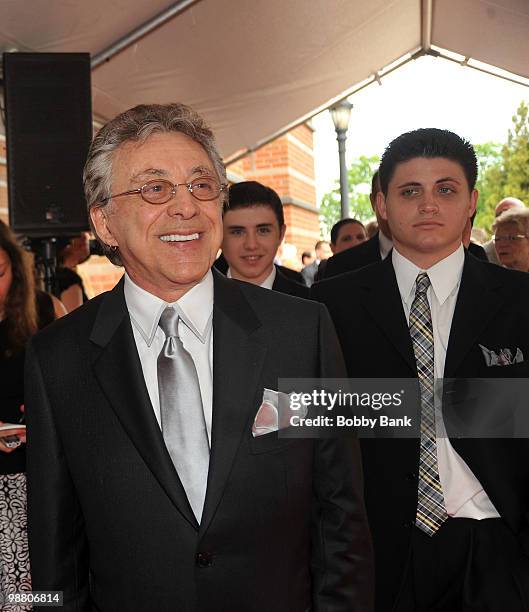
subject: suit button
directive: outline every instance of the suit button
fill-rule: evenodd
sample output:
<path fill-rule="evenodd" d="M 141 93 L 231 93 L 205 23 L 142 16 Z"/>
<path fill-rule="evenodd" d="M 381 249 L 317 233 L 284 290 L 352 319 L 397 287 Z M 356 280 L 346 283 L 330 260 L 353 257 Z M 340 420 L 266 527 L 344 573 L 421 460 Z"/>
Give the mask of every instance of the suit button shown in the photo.
<path fill-rule="evenodd" d="M 405 521 L 403 524 L 404 527 L 410 529 L 412 529 L 415 525 L 415 521 L 413 520 L 411 521 Z"/>
<path fill-rule="evenodd" d="M 415 472 L 411 472 L 406 474 L 406 480 L 410 482 L 415 482 L 413 481 L 417 480 L 417 475 Z"/>
<path fill-rule="evenodd" d="M 196 556 L 196 563 L 198 567 L 203 568 L 210 567 L 213 563 L 213 556 L 211 553 L 207 552 L 199 552 Z"/>

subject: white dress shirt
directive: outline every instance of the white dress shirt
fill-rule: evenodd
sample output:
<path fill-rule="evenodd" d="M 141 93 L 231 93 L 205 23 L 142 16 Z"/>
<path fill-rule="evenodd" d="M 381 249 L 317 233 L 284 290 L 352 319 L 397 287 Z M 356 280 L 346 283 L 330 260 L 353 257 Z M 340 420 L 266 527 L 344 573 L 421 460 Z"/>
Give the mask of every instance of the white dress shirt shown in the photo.
<path fill-rule="evenodd" d="M 392 240 L 385 236 L 385 234 L 379 229 L 378 233 L 379 239 L 379 250 L 382 261 L 385 259 L 393 247 L 393 243 Z"/>
<path fill-rule="evenodd" d="M 173 306 L 180 311 L 181 318 L 178 325 L 179 334 L 185 349 L 190 353 L 197 371 L 208 438 L 211 444 L 213 381 L 213 336 L 212 325 L 213 303 L 213 277 L 211 269 L 202 280 L 175 303 L 170 304 L 139 287 L 125 273 L 124 291 L 127 308 L 131 319 L 134 337 L 140 360 L 147 389 L 158 424 L 161 425 L 157 369 L 157 359 L 165 341 L 165 333 L 158 325 L 160 316 L 167 306 Z"/>
<path fill-rule="evenodd" d="M 427 270 L 423 270 L 404 257 L 394 247 L 392 255 L 392 260 L 405 313 L 408 324 L 410 311 L 415 295 L 415 281 L 420 272 L 427 272 L 431 283 L 427 295 L 431 312 L 434 340 L 434 379 L 443 379 L 446 354 L 454 311 L 459 290 L 464 261 L 464 250 L 462 244 L 456 251 Z M 477 519 L 496 518 L 500 516 L 483 488 L 466 463 L 453 448 L 447 434 L 437 429 L 437 449 L 438 467 L 447 513 L 451 517 Z"/>
<path fill-rule="evenodd" d="M 259 284 L 259 286 L 268 289 L 272 289 L 276 276 L 276 268 L 273 264 L 271 273 Z M 231 274 L 231 270 L 232 269 L 228 268 L 227 273 L 227 277 L 229 278 L 233 278 Z"/>

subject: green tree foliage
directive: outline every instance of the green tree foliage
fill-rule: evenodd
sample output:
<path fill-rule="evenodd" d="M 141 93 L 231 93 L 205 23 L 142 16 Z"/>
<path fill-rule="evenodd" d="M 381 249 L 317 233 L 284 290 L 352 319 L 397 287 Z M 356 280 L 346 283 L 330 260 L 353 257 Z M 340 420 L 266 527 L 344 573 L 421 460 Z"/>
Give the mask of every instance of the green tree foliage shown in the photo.
<path fill-rule="evenodd" d="M 378 156 L 362 156 L 354 160 L 348 170 L 349 196 L 349 202 L 350 216 L 364 222 L 370 220 L 374 215 L 369 198 L 372 176 L 378 167 L 380 160 Z M 340 192 L 339 181 L 337 180 L 334 189 L 323 196 L 320 206 L 320 229 L 322 237 L 329 237 L 332 226 L 340 219 Z"/>
<path fill-rule="evenodd" d="M 502 149 L 503 165 L 505 176 L 505 182 L 503 188 L 503 197 L 512 196 L 522 200 L 529 206 L 529 108 L 527 102 L 522 102 L 513 117 L 513 128 L 509 130 L 507 142 Z"/>
<path fill-rule="evenodd" d="M 529 205 L 529 108 L 527 103 L 522 101 L 512 118 L 513 126 L 508 132 L 507 142 L 501 146 L 495 143 L 486 143 L 475 147 L 479 163 L 479 178 L 477 186 L 480 193 L 478 204 L 478 212 L 474 226 L 481 227 L 490 232 L 491 226 L 494 219 L 494 209 L 497 203 L 502 199 L 510 196 L 519 198 Z"/>
<path fill-rule="evenodd" d="M 489 232 L 494 218 L 494 210 L 496 205 L 500 198 L 498 197 L 501 192 L 503 179 L 503 174 L 501 168 L 502 164 L 501 143 L 487 142 L 487 143 L 475 145 L 474 147 L 478 161 L 478 179 L 476 185 L 479 194 L 477 210 L 474 226 L 482 228 Z"/>

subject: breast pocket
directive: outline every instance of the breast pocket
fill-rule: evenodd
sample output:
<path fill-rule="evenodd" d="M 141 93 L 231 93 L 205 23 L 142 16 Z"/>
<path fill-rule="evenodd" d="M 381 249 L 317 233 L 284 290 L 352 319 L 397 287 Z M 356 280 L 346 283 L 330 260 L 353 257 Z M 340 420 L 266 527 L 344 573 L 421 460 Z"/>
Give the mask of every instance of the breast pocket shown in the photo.
<path fill-rule="evenodd" d="M 249 450 L 251 454 L 259 454 L 271 452 L 278 452 L 290 446 L 295 440 L 293 439 L 280 436 L 278 431 L 277 431 L 255 437 L 251 437 L 249 440 Z"/>

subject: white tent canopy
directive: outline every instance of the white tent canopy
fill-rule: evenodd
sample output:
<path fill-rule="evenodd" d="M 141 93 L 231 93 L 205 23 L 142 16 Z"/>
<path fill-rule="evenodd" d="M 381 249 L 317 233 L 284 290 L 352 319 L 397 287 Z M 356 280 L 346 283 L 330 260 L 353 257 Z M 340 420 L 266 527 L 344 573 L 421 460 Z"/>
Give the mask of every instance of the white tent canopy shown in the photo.
<path fill-rule="evenodd" d="M 103 122 L 137 103 L 183 101 L 204 114 L 214 129 L 223 155 L 229 160 L 255 148 L 369 82 L 378 79 L 399 64 L 427 52 L 438 52 L 469 63 L 476 60 L 518 75 L 523 83 L 529 76 L 529 0 L 335 0 L 181 0 L 168 6 L 166 0 L 4 0 L 0 5 L 0 47 L 4 50 L 43 52 L 89 52 L 92 56 L 93 111 L 97 120 Z"/>

